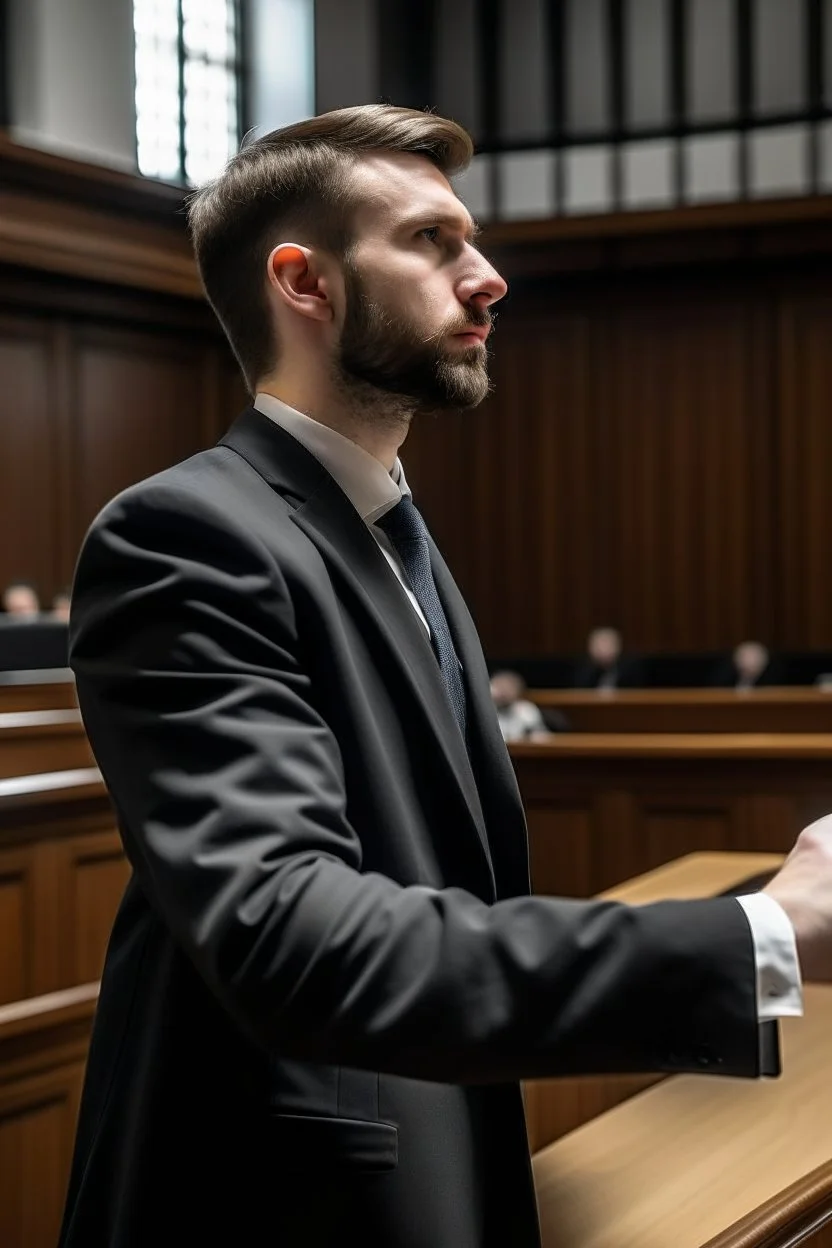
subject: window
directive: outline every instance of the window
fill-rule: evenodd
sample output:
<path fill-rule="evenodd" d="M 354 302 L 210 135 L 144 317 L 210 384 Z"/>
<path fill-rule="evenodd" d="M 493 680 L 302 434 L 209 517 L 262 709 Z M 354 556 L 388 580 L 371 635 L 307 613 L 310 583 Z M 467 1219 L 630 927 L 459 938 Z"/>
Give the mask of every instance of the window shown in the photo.
<path fill-rule="evenodd" d="M 139 171 L 145 175 L 197 185 L 216 175 L 238 147 L 240 135 L 241 66 L 240 0 L 134 0 L 137 147 Z"/>
<path fill-rule="evenodd" d="M 470 119 L 478 146 L 475 162 L 459 183 L 460 193 L 475 215 L 488 219 L 513 219 L 674 207 L 687 204 L 828 193 L 832 186 L 832 0 L 435 0 L 435 39 L 448 54 L 439 63 L 433 102 L 439 112 Z M 463 43 L 457 34 L 463 11 L 466 24 Z"/>

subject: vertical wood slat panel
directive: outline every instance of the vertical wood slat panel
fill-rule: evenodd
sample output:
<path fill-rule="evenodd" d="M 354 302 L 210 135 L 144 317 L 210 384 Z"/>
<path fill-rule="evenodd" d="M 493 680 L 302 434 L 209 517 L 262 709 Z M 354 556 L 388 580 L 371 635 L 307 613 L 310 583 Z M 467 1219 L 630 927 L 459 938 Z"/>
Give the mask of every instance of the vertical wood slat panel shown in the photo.
<path fill-rule="evenodd" d="M 0 531 L 0 588 L 14 578 L 32 579 L 47 607 L 53 593 L 71 582 L 81 540 L 96 511 L 123 487 L 215 442 L 247 400 L 243 383 L 227 351 L 215 341 L 183 332 L 121 330 L 59 318 L 48 319 L 20 313 L 0 319 Z"/>
<path fill-rule="evenodd" d="M 830 418 L 830 390 L 832 386 L 832 300 L 824 290 L 802 292 L 782 303 L 780 314 L 780 352 L 779 497 L 781 501 L 782 543 L 780 569 L 782 631 L 785 642 L 791 646 L 827 647 L 832 636 L 832 589 L 830 585 L 829 535 L 832 530 L 832 492 L 829 485 L 829 466 L 832 461 L 832 422 Z"/>
<path fill-rule="evenodd" d="M 402 453 L 411 485 L 472 607 L 488 652 L 502 656 L 576 650 L 593 624 L 620 623 L 631 646 L 648 649 L 722 648 L 752 633 L 780 648 L 827 647 L 832 633 L 832 582 L 827 573 L 826 535 L 832 520 L 825 470 L 830 458 L 830 303 L 824 270 L 687 274 L 673 268 L 665 273 L 564 277 L 542 295 L 519 287 L 501 312 L 494 343 L 494 394 L 475 412 L 417 422 Z M 42 315 L 7 310 L 0 324 L 0 363 L 6 384 L 0 397 L 0 510 L 13 541 L 0 542 L 0 584 L 14 576 L 31 576 L 47 598 L 72 576 L 80 539 L 99 506 L 128 483 L 214 442 L 247 399 L 226 350 L 216 339 L 188 327 L 115 328 L 94 317 L 85 322 L 45 309 Z"/>
<path fill-rule="evenodd" d="M 503 656 L 577 650 L 593 625 L 619 624 L 632 647 L 648 649 L 726 649 L 748 636 L 799 646 L 804 625 L 787 635 L 780 624 L 784 561 L 805 527 L 792 523 L 792 540 L 780 526 L 785 478 L 777 470 L 778 442 L 791 417 L 776 387 L 779 369 L 778 309 L 790 293 L 747 277 L 742 282 L 689 279 L 679 287 L 665 279 L 639 285 L 634 277 L 614 288 L 568 289 L 542 307 L 538 297 L 515 296 L 502 315 L 494 343 L 494 393 L 479 412 L 414 426 L 403 453 L 411 484 L 430 507 L 431 525 L 471 603 L 488 653 Z M 831 376 L 817 392 L 825 396 L 832 387 Z"/>
<path fill-rule="evenodd" d="M 3 317 L 0 321 L 0 588 L 13 579 L 28 579 L 40 584 L 52 581 L 56 525 L 54 489 L 55 455 L 53 353 L 48 330 L 34 318 Z"/>

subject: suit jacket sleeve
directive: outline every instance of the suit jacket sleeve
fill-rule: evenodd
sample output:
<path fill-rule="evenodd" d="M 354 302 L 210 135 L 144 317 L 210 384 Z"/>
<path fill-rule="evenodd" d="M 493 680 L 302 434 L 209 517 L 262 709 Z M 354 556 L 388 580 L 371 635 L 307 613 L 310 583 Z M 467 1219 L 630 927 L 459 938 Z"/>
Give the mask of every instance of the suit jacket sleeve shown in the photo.
<path fill-rule="evenodd" d="M 342 763 L 336 739 L 313 707 L 309 670 L 291 596 L 274 557 L 203 498 L 156 484 L 127 494 L 110 505 L 86 539 L 74 586 L 71 655 L 83 717 L 101 770 L 119 814 L 128 854 L 151 905 L 241 1030 L 285 1056 L 449 1082 L 488 1082 L 572 1072 L 706 1069 L 735 1076 L 760 1073 L 753 948 L 748 923 L 734 899 L 630 907 L 526 896 L 489 905 L 461 890 L 408 886 L 362 871 L 362 846 L 348 819 Z"/>

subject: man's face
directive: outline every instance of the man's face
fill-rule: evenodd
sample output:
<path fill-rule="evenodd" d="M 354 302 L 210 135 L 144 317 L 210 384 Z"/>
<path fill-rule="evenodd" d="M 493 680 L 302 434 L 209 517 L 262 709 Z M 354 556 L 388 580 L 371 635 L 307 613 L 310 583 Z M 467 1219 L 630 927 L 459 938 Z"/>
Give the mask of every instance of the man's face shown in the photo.
<path fill-rule="evenodd" d="M 36 616 L 39 611 L 39 603 L 34 591 L 25 586 L 16 586 L 8 589 L 4 595 L 3 602 L 6 612 L 19 618 L 30 618 Z"/>
<path fill-rule="evenodd" d="M 506 709 L 514 704 L 520 697 L 523 690 L 520 681 L 509 674 L 503 673 L 496 673 L 492 678 L 490 684 L 492 699 L 495 706 L 498 710 Z"/>
<path fill-rule="evenodd" d="M 755 679 L 762 673 L 768 662 L 768 652 L 760 643 L 748 642 L 740 645 L 735 652 L 735 664 L 738 672 L 744 679 Z"/>
<path fill-rule="evenodd" d="M 355 221 L 355 242 L 344 268 L 345 308 L 335 364 L 343 382 L 360 381 L 409 400 L 426 409 L 461 409 L 478 405 L 489 391 L 486 343 L 492 320 L 491 306 L 505 294 L 506 285 L 473 244 L 475 225 L 445 178 L 427 159 L 408 155 L 380 155 L 363 162 L 356 173 L 360 202 Z"/>
<path fill-rule="evenodd" d="M 601 629 L 595 631 L 590 635 L 588 649 L 590 656 L 597 665 L 604 667 L 609 667 L 616 663 L 621 654 L 621 640 L 617 632 L 611 629 Z"/>

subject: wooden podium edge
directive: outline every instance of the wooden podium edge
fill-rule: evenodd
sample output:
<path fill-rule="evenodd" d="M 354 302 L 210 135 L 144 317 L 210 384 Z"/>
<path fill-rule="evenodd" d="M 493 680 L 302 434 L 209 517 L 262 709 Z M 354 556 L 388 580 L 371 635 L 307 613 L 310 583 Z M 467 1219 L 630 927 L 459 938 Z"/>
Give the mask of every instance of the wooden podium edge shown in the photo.
<path fill-rule="evenodd" d="M 764 1204 L 705 1243 L 701 1248 L 795 1248 L 807 1242 L 808 1237 L 832 1222 L 832 1160 L 818 1167 Z"/>

